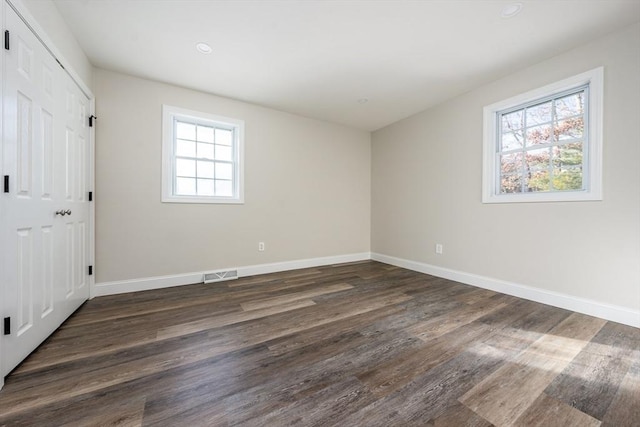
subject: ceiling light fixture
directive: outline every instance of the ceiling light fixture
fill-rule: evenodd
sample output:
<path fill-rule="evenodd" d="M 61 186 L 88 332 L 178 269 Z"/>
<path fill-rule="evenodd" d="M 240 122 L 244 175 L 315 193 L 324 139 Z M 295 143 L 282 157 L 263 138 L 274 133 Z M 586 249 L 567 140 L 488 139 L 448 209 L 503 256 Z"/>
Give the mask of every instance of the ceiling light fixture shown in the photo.
<path fill-rule="evenodd" d="M 206 43 L 202 42 L 200 42 L 196 44 L 196 47 L 197 51 L 203 54 L 209 54 L 213 51 L 212 50 L 211 46 Z"/>
<path fill-rule="evenodd" d="M 360 104 L 364 104 L 368 102 L 370 100 L 367 98 L 361 98 L 356 101 Z"/>
<path fill-rule="evenodd" d="M 519 13 L 520 13 L 523 7 L 523 3 L 512 3 L 503 7 L 501 14 L 501 17 L 506 19 L 507 18 L 511 18 L 515 16 Z"/>

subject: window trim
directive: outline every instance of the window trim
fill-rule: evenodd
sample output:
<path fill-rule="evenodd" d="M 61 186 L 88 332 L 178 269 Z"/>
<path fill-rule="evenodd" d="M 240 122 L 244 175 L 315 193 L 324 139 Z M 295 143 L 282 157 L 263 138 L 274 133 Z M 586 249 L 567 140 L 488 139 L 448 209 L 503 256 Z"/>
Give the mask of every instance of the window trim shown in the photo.
<path fill-rule="evenodd" d="M 560 81 L 507 99 L 484 107 L 483 112 L 484 127 L 483 138 L 483 168 L 482 203 L 511 203 L 577 201 L 589 201 L 602 200 L 602 177 L 603 107 L 603 84 L 604 70 L 602 66 Z M 584 178 L 584 189 L 572 191 L 540 192 L 499 194 L 497 188 L 499 173 L 496 154 L 499 148 L 498 130 L 499 132 L 498 114 L 506 110 L 553 97 L 558 94 L 575 89 L 588 84 L 588 100 L 585 114 L 587 118 L 587 128 L 585 132 L 588 136 L 584 148 L 585 155 L 583 164 L 586 171 Z"/>
<path fill-rule="evenodd" d="M 162 194 L 161 201 L 168 203 L 231 204 L 244 204 L 244 121 L 163 104 L 162 109 Z M 235 147 L 233 163 L 237 166 L 234 169 L 234 197 L 208 196 L 184 196 L 174 194 L 175 172 L 174 168 L 175 150 L 175 128 L 174 124 L 177 118 L 190 122 L 203 124 L 208 126 L 215 125 L 234 128 Z"/>

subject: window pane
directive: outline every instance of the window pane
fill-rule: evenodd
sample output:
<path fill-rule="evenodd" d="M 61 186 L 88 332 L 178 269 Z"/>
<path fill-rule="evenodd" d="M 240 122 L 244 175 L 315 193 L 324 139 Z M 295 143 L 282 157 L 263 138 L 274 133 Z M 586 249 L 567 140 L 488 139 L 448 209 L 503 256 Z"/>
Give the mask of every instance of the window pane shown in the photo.
<path fill-rule="evenodd" d="M 570 95 L 556 100 L 555 103 L 556 111 L 556 115 L 557 119 L 561 119 L 578 115 L 583 115 L 584 111 L 584 91 L 576 94 Z"/>
<path fill-rule="evenodd" d="M 582 117 L 575 117 L 558 122 L 554 129 L 556 140 L 561 141 L 576 139 L 583 139 L 584 122 Z"/>
<path fill-rule="evenodd" d="M 242 150 L 243 123 L 229 124 L 205 113 L 189 112 L 178 108 L 164 105 L 163 109 L 162 144 L 163 153 L 168 153 L 172 156 L 169 161 L 162 164 L 162 173 L 163 181 L 170 185 L 163 185 L 162 202 L 189 202 L 197 200 L 207 203 L 218 203 L 217 197 L 228 199 L 223 201 L 240 202 L 241 183 L 237 181 L 241 168 L 239 156 Z M 173 176 L 166 176 L 169 172 Z"/>
<path fill-rule="evenodd" d="M 483 112 L 483 126 L 482 203 L 506 203 L 602 200 L 602 142 L 601 132 L 592 132 L 593 129 L 602 129 L 603 67 L 598 68 L 485 106 Z M 234 149 L 234 160 L 243 151 Z M 523 156 L 519 160 L 514 154 Z"/>
<path fill-rule="evenodd" d="M 507 151 L 515 149 L 522 148 L 524 139 L 523 133 L 522 129 L 518 131 L 511 131 L 502 135 L 501 144 L 501 151 Z"/>
<path fill-rule="evenodd" d="M 545 103 L 534 106 L 527 108 L 526 114 L 527 126 L 530 127 L 538 124 L 551 122 L 552 101 L 550 101 Z"/>
<path fill-rule="evenodd" d="M 583 158 L 582 143 L 580 142 L 553 147 L 553 163 L 554 167 L 563 168 L 569 166 L 581 166 L 583 162 Z"/>
<path fill-rule="evenodd" d="M 232 182 L 230 181 L 216 180 L 215 183 L 216 194 L 217 196 L 228 197 L 232 197 L 233 195 L 233 191 Z"/>
<path fill-rule="evenodd" d="M 579 190 L 583 189 L 583 178 L 582 171 L 581 167 L 573 167 L 575 168 L 554 169 L 553 188 L 557 190 Z"/>
<path fill-rule="evenodd" d="M 212 132 L 214 132 L 213 128 L 204 126 L 197 126 L 197 140 L 200 142 L 206 142 L 213 143 L 214 133 Z"/>
<path fill-rule="evenodd" d="M 520 129 L 524 127 L 524 110 L 519 110 L 508 114 L 502 115 L 502 132 L 506 132 L 512 130 Z"/>
<path fill-rule="evenodd" d="M 551 142 L 551 125 L 540 125 L 542 126 L 537 126 L 527 129 L 526 134 L 527 142 L 526 140 L 526 145 L 529 146 L 548 143 Z"/>
<path fill-rule="evenodd" d="M 178 121 L 176 124 L 176 138 L 179 139 L 196 140 L 196 129 L 195 125 Z"/>
<path fill-rule="evenodd" d="M 232 159 L 232 147 L 228 146 L 215 145 L 215 159 L 218 160 L 231 161 Z"/>
<path fill-rule="evenodd" d="M 538 171 L 530 172 L 529 177 L 527 181 L 527 191 L 532 192 L 541 192 L 550 190 L 549 170 L 538 170 Z"/>
<path fill-rule="evenodd" d="M 198 155 L 197 157 L 201 158 L 214 159 L 214 146 L 213 144 L 205 143 L 198 143 L 197 146 L 198 151 Z"/>
<path fill-rule="evenodd" d="M 522 187 L 521 183 L 522 177 L 521 175 L 502 175 L 501 178 L 501 182 L 500 193 L 521 193 L 521 189 Z"/>
<path fill-rule="evenodd" d="M 176 175 L 186 177 L 196 177 L 196 160 L 182 159 L 178 158 L 176 161 Z"/>
<path fill-rule="evenodd" d="M 192 178 L 176 178 L 176 195 L 196 195 L 196 180 Z"/>
<path fill-rule="evenodd" d="M 198 190 L 198 195 L 205 196 L 213 196 L 215 195 L 214 184 L 214 180 L 210 179 L 199 179 L 197 180 Z"/>
<path fill-rule="evenodd" d="M 197 164 L 197 174 L 198 178 L 214 178 L 214 164 L 213 162 L 205 161 L 198 161 Z"/>
<path fill-rule="evenodd" d="M 502 175 L 508 174 L 512 174 L 516 173 L 520 174 L 522 170 L 522 153 L 511 153 L 513 154 L 502 155 L 500 156 L 501 170 Z"/>
<path fill-rule="evenodd" d="M 233 140 L 232 136 L 232 132 L 231 130 L 221 129 L 215 129 L 215 142 L 216 144 L 227 145 L 231 145 Z"/>
<path fill-rule="evenodd" d="M 217 179 L 232 180 L 233 176 L 233 168 L 231 164 L 223 163 L 216 163 L 215 170 L 215 178 Z"/>
<path fill-rule="evenodd" d="M 186 140 L 176 140 L 176 155 L 183 157 L 196 157 L 195 142 Z"/>
<path fill-rule="evenodd" d="M 526 153 L 526 167 L 528 171 L 547 170 L 549 169 L 550 159 L 551 156 L 549 148 L 542 148 L 544 149 L 531 150 Z"/>

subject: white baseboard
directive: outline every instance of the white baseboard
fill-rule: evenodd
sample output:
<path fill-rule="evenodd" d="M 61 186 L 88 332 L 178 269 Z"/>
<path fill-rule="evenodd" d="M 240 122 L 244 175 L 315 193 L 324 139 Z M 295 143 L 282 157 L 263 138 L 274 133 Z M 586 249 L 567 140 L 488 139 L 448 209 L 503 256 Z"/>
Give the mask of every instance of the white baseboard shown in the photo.
<path fill-rule="evenodd" d="M 640 328 L 640 311 L 624 307 L 612 305 L 561 293 L 513 283 L 488 277 L 454 270 L 414 261 L 407 260 L 377 253 L 372 253 L 370 259 L 419 272 L 498 292 L 553 306 Z"/>
<path fill-rule="evenodd" d="M 232 268 L 238 270 L 238 277 L 242 277 L 351 262 L 361 261 L 370 259 L 392 265 L 482 288 L 601 318 L 640 328 L 640 311 L 624 307 L 607 304 L 583 298 L 478 275 L 376 253 L 359 253 L 317 258 L 297 260 Z M 205 271 L 182 274 L 97 283 L 94 287 L 93 296 L 101 296 L 201 283 Z"/>
<path fill-rule="evenodd" d="M 174 275 L 160 276 L 126 280 L 96 283 L 92 296 L 102 296 L 170 287 L 198 283 L 202 283 L 204 273 L 225 270 L 238 270 L 238 277 L 243 277 L 299 269 L 367 260 L 371 259 L 370 252 L 359 253 L 290 261 L 229 268 L 187 273 Z"/>
<path fill-rule="evenodd" d="M 370 252 L 350 254 L 308 259 L 296 260 L 276 263 L 264 264 L 242 267 L 238 268 L 239 277 L 242 277 L 292 270 L 337 264 L 370 260 L 371 256 Z"/>

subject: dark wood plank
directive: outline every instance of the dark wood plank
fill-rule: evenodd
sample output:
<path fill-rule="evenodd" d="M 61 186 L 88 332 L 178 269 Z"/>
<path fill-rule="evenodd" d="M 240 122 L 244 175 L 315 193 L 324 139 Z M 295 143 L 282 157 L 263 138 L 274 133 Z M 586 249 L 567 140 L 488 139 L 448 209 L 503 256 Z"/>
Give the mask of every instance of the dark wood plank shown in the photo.
<path fill-rule="evenodd" d="M 635 328 L 609 322 L 605 325 L 564 370 L 545 390 L 548 395 L 582 411 L 598 420 L 602 420 L 632 362 L 640 356 L 640 352 L 634 339 L 636 332 Z"/>
<path fill-rule="evenodd" d="M 453 406 L 457 405 L 457 397 L 463 394 L 502 364 L 501 354 L 494 349 L 481 343 L 476 343 L 463 352 L 427 371 L 417 375 L 405 386 L 379 399 L 343 420 L 345 425 L 424 425 L 448 411 Z"/>
<path fill-rule="evenodd" d="M 512 362 L 506 363 L 459 399 L 465 405 L 484 418 L 497 425 L 506 425 L 512 420 L 516 419 L 531 406 L 548 385 L 574 358 L 603 326 L 607 321 L 578 314 L 572 314 L 551 330 L 533 343 Z"/>
<path fill-rule="evenodd" d="M 536 426 L 543 427 L 555 425 L 565 427 L 597 427 L 601 425 L 600 421 L 563 402 L 553 398 L 542 392 L 538 397 L 515 422 L 513 426 L 524 427 Z"/>
<path fill-rule="evenodd" d="M 622 380 L 614 397 L 602 421 L 602 426 L 609 426 L 630 427 L 637 426 L 640 415 L 640 356 L 639 354 Z"/>
<path fill-rule="evenodd" d="M 0 426 L 70 425 L 75 426 L 183 426 L 274 426 L 291 425 L 320 426 L 417 426 L 578 425 L 635 426 L 640 416 L 640 330 L 392 266 L 368 261 L 262 275 L 208 285 L 200 284 L 98 298 L 86 303 L 6 379 L 5 387 L 0 393 Z"/>
<path fill-rule="evenodd" d="M 451 427 L 455 426 L 474 427 L 491 427 L 494 425 L 478 415 L 465 406 L 457 402 L 455 402 L 438 416 L 427 422 L 426 427 Z"/>

